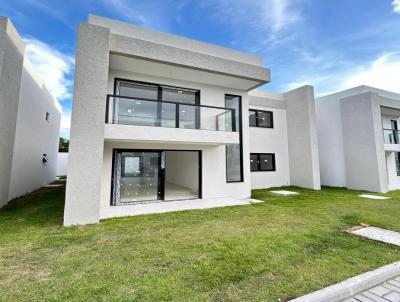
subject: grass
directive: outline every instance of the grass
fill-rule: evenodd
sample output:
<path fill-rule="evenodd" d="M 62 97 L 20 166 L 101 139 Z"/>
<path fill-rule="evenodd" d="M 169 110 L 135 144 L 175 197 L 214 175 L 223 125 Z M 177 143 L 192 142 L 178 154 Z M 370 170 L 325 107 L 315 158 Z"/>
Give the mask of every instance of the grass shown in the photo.
<path fill-rule="evenodd" d="M 43 189 L 14 201 L 0 212 L 0 301 L 284 301 L 400 259 L 400 249 L 386 244 L 366 240 L 343 232 L 344 228 L 361 223 L 365 223 L 400 231 L 400 192 L 389 192 L 390 200 L 372 200 L 357 198 L 359 192 L 335 188 L 325 188 L 320 192 L 296 188 L 285 188 L 299 191 L 300 195 L 284 197 L 275 195 L 265 190 L 253 190 L 253 198 L 265 200 L 265 203 L 233 207 L 112 219 L 94 225 L 66 228 L 62 228 L 64 186 Z"/>

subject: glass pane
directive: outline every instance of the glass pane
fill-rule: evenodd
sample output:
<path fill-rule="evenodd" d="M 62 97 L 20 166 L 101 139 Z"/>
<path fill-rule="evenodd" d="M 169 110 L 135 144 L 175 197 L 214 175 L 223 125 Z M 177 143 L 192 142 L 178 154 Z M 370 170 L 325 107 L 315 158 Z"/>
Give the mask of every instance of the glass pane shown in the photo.
<path fill-rule="evenodd" d="M 142 84 L 126 82 L 119 81 L 117 85 L 118 85 L 118 87 L 117 91 L 118 95 L 123 96 L 137 98 L 153 99 L 156 100 L 158 99 L 158 87 L 154 85 Z"/>
<path fill-rule="evenodd" d="M 199 107 L 201 119 L 200 126 L 201 130 L 209 130 L 228 131 L 232 131 L 232 127 L 231 120 L 232 111 L 224 109 L 207 107 Z"/>
<path fill-rule="evenodd" d="M 195 104 L 196 102 L 196 91 L 187 90 L 175 88 L 166 87 L 162 87 L 162 100 L 165 101 L 177 102 L 182 103 Z"/>
<path fill-rule="evenodd" d="M 275 158 L 274 154 L 261 154 L 259 155 L 260 165 L 260 170 L 263 171 L 275 171 Z"/>
<path fill-rule="evenodd" d="M 160 153 L 156 152 L 121 152 L 117 154 L 116 188 L 116 200 L 117 204 L 121 204 L 140 201 L 158 200 L 158 194 L 159 172 Z"/>
<path fill-rule="evenodd" d="M 226 108 L 235 109 L 234 113 L 235 117 L 236 127 L 236 131 L 239 131 L 239 124 L 241 112 L 240 111 L 240 97 L 238 96 L 234 96 L 226 95 L 225 103 L 226 107 Z"/>
<path fill-rule="evenodd" d="M 266 112 L 258 111 L 258 126 L 261 127 L 265 127 L 272 128 L 273 126 L 273 117 L 272 112 Z"/>
<path fill-rule="evenodd" d="M 241 171 L 240 150 L 240 144 L 234 144 L 232 145 L 227 145 L 226 148 L 227 171 L 227 181 L 241 181 Z"/>
<path fill-rule="evenodd" d="M 251 110 L 249 112 L 249 126 L 252 127 L 256 127 L 256 112 Z"/>
<path fill-rule="evenodd" d="M 116 105 L 115 111 L 116 113 L 115 122 L 121 124 L 126 124 L 146 126 L 157 126 L 158 119 L 157 116 L 157 110 L 158 102 L 154 101 L 149 101 L 137 99 L 132 99 L 116 98 L 115 107 Z"/>
<path fill-rule="evenodd" d="M 226 146 L 226 157 L 227 181 L 229 182 L 238 181 L 243 181 L 242 176 L 242 164 L 241 151 L 242 147 L 241 140 L 239 144 L 229 145 Z M 227 108 L 234 109 L 235 121 L 236 126 L 235 130 L 241 132 L 240 126 L 241 114 L 240 110 L 241 104 L 240 105 L 241 100 L 240 96 L 235 96 L 225 95 L 225 103 Z"/>
<path fill-rule="evenodd" d="M 250 157 L 250 167 L 251 171 L 258 171 L 258 156 L 255 154 L 251 154 Z"/>
<path fill-rule="evenodd" d="M 176 126 L 176 106 L 175 104 L 167 103 L 160 103 L 161 105 L 161 127 L 168 127 L 175 128 Z"/>
<path fill-rule="evenodd" d="M 179 105 L 179 128 L 196 129 L 197 129 L 196 124 L 196 120 L 198 121 L 199 120 L 198 115 L 199 117 L 199 107 L 187 105 Z"/>

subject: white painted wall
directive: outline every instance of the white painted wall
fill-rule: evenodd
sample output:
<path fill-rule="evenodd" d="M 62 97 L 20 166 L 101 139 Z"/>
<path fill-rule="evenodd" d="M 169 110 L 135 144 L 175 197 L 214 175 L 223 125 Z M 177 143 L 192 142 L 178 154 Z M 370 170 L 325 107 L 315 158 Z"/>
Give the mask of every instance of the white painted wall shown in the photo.
<path fill-rule="evenodd" d="M 66 152 L 60 152 L 58 153 L 57 166 L 57 176 L 66 176 L 67 174 L 68 160 L 69 154 Z"/>
<path fill-rule="evenodd" d="M 166 158 L 165 181 L 183 187 L 189 188 L 195 191 L 199 190 L 199 170 L 198 152 L 178 151 L 166 151 Z"/>
<path fill-rule="evenodd" d="M 0 176 L 0 208 L 8 202 L 8 201 L 14 145 L 17 117 L 19 100 L 19 94 L 23 61 L 24 50 L 25 46 L 14 27 L 8 18 L 0 16 Z"/>
<path fill-rule="evenodd" d="M 251 172 L 251 185 L 253 189 L 265 188 L 281 186 L 286 186 L 290 184 L 289 164 L 288 153 L 287 123 L 285 110 L 268 107 L 250 105 L 250 109 L 257 109 L 273 112 L 274 128 L 264 128 L 250 127 L 250 149 L 251 153 L 275 153 L 275 159 L 276 171 L 263 171 Z"/>
<path fill-rule="evenodd" d="M 320 162 L 321 185 L 339 187 L 346 187 L 345 156 L 344 151 L 342 122 L 340 104 L 340 99 L 336 95 L 332 95 L 316 99 L 316 110 L 318 134 L 318 142 Z"/>
<path fill-rule="evenodd" d="M 61 114 L 61 107 L 48 91 L 45 87 L 43 82 L 35 72 L 32 65 L 25 57 L 22 73 L 16 132 L 14 147 L 14 154 L 12 164 L 12 173 L 10 185 L 9 199 L 17 197 L 32 191 L 55 180 L 56 177 L 60 122 Z M 47 154 L 48 162 L 44 164 L 42 160 L 43 154 Z M 46 112 L 49 112 L 49 121 L 46 121 Z"/>

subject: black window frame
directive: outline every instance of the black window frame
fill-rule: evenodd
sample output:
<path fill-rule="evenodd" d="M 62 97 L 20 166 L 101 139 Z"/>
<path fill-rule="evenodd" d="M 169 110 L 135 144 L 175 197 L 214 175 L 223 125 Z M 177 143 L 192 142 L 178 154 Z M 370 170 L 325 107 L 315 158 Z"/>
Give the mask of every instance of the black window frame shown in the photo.
<path fill-rule="evenodd" d="M 250 165 L 250 172 L 275 172 L 276 170 L 276 158 L 275 153 L 250 153 L 250 160 L 252 155 L 257 157 L 257 170 L 252 170 L 251 167 L 251 162 Z M 271 155 L 272 157 L 272 162 L 273 168 L 271 169 L 261 169 L 261 165 L 260 156 L 262 156 L 263 155 Z"/>
<path fill-rule="evenodd" d="M 254 109 L 249 109 L 249 114 L 250 112 L 250 111 L 255 113 L 255 115 L 256 125 L 250 125 L 250 117 L 249 120 L 249 126 L 252 127 L 262 128 L 273 129 L 274 127 L 274 116 L 273 111 L 262 110 Z M 259 117 L 258 114 L 261 113 L 267 113 L 271 115 L 271 126 L 264 126 L 260 125 L 259 121 Z"/>
<path fill-rule="evenodd" d="M 238 97 L 239 99 L 239 112 L 235 112 L 235 119 L 237 114 L 239 117 L 239 125 L 236 125 L 236 121 L 235 124 L 235 128 L 234 126 L 235 132 L 239 132 L 239 142 L 240 148 L 239 146 L 240 166 L 240 179 L 238 180 L 229 180 L 228 177 L 228 163 L 227 158 L 225 158 L 226 178 L 226 183 L 240 183 L 244 182 L 243 160 L 243 144 L 242 123 L 243 116 L 242 103 L 242 96 L 240 95 L 236 95 L 228 93 L 224 95 L 225 102 L 225 106 L 227 109 L 226 101 L 226 97 Z M 227 145 L 225 148 L 225 157 L 227 157 Z"/>

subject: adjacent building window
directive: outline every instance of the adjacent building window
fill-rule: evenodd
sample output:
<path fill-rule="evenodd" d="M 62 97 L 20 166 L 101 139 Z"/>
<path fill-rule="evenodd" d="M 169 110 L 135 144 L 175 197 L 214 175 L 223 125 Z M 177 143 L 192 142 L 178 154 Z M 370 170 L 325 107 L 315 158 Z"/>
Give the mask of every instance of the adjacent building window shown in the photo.
<path fill-rule="evenodd" d="M 273 128 L 273 112 L 269 111 L 264 111 L 260 110 L 250 109 L 249 112 L 249 126 L 254 127 Z"/>
<path fill-rule="evenodd" d="M 225 108 L 235 109 L 235 128 L 238 133 L 239 131 L 239 144 L 227 145 L 226 148 L 226 174 L 227 182 L 243 182 L 243 160 L 242 137 L 241 98 L 241 96 L 229 95 L 225 95 Z"/>
<path fill-rule="evenodd" d="M 250 155 L 250 168 L 252 172 L 261 171 L 276 171 L 275 160 L 275 154 L 271 153 L 253 153 L 251 154 Z"/>

